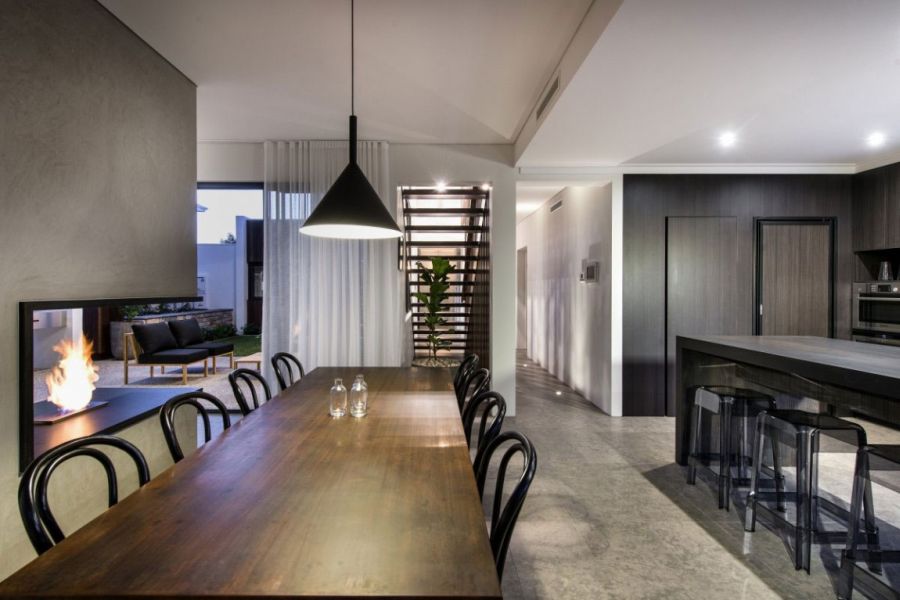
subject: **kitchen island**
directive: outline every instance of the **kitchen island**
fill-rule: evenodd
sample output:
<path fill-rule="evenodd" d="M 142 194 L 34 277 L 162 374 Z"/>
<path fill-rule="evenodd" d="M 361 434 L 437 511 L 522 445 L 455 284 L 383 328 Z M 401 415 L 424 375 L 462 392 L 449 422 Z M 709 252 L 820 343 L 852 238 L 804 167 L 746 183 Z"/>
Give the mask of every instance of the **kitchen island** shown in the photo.
<path fill-rule="evenodd" d="M 814 399 L 841 413 L 856 412 L 887 422 L 900 424 L 900 347 L 863 343 L 829 338 L 781 336 L 679 336 L 677 340 L 676 425 L 676 462 L 686 464 L 689 429 L 687 425 L 691 410 L 688 389 L 697 385 L 736 385 L 756 389 L 777 396 Z"/>

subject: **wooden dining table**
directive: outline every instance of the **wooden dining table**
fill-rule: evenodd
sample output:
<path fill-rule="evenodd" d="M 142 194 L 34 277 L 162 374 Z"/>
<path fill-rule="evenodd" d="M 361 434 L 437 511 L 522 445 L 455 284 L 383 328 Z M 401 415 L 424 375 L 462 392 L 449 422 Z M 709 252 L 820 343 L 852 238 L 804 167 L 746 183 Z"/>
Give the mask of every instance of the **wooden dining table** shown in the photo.
<path fill-rule="evenodd" d="M 0 583 L 0 598 L 242 598 L 502 598 L 468 451 L 448 370 L 419 368 L 318 368 L 227 430 Z M 346 386 L 360 372 L 368 383 L 369 413 L 363 418 L 329 416 L 329 390 L 335 378 L 343 378 Z"/>

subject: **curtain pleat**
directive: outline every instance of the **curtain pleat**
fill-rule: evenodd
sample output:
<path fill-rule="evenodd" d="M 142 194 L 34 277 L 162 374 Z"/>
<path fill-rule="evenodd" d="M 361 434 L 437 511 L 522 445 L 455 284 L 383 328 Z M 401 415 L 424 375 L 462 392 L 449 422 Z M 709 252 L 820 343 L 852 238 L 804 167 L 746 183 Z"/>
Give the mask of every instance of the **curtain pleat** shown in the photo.
<path fill-rule="evenodd" d="M 336 141 L 265 142 L 264 286 L 263 307 L 263 353 L 266 358 L 266 373 L 271 376 L 267 359 L 276 352 L 287 351 L 298 356 L 308 371 L 318 366 L 399 366 L 403 359 L 404 326 L 402 276 L 396 265 L 397 240 L 337 240 L 309 237 L 299 233 L 299 228 L 346 166 L 348 159 L 348 143 Z M 358 164 L 391 212 L 395 212 L 389 186 L 388 145 L 384 142 L 359 142 L 357 148 Z"/>

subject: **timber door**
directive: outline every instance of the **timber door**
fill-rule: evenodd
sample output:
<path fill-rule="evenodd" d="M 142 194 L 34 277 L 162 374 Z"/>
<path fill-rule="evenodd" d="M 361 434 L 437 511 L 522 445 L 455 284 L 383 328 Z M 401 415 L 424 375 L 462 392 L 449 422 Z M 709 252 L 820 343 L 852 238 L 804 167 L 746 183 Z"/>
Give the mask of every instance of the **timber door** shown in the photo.
<path fill-rule="evenodd" d="M 831 337 L 833 333 L 833 264 L 834 223 L 832 219 L 788 220 L 760 219 L 757 223 L 757 254 L 756 333 L 763 335 L 786 335 Z"/>

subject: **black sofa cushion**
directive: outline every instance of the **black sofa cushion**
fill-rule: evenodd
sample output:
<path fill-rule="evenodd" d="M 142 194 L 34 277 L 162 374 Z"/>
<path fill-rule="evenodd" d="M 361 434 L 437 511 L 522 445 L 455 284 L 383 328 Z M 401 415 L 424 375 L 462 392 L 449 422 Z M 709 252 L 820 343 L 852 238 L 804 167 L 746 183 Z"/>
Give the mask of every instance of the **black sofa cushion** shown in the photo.
<path fill-rule="evenodd" d="M 178 347 L 177 342 L 170 329 L 166 323 L 154 323 L 150 324 L 136 324 L 132 326 L 134 336 L 140 347 L 142 352 L 146 354 L 153 354 L 161 351 L 174 349 Z"/>
<path fill-rule="evenodd" d="M 190 349 L 201 349 L 207 351 L 210 356 L 216 356 L 228 353 L 233 352 L 234 348 L 233 344 L 216 342 L 203 342 L 205 343 L 194 344 L 187 347 Z"/>
<path fill-rule="evenodd" d="M 201 361 L 208 357 L 208 352 L 200 349 L 170 349 L 152 353 L 144 353 L 139 357 L 138 362 L 145 364 L 186 364 Z"/>
<path fill-rule="evenodd" d="M 201 328 L 197 320 L 192 318 L 169 321 L 168 326 L 176 341 L 179 348 L 185 348 L 204 342 L 204 336 Z"/>

